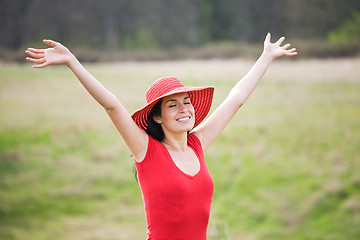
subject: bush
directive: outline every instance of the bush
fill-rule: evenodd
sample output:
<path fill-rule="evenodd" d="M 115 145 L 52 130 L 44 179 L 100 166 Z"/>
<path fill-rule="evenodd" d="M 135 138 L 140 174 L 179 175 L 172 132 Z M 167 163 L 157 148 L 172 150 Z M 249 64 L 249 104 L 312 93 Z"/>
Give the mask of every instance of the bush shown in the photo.
<path fill-rule="evenodd" d="M 352 17 L 353 18 L 349 19 L 342 24 L 334 30 L 332 31 L 328 34 L 328 38 L 330 42 L 337 43 L 341 43 L 358 42 L 360 39 L 360 12 L 355 12 Z"/>

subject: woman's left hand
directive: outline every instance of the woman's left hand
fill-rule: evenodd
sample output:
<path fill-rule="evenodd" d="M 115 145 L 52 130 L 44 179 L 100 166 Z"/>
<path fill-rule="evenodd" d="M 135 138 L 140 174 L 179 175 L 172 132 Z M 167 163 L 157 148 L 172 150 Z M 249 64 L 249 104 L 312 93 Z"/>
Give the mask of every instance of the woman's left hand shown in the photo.
<path fill-rule="evenodd" d="M 263 53 L 266 54 L 267 54 L 274 59 L 281 56 L 285 55 L 286 56 L 292 56 L 297 55 L 296 48 L 287 49 L 290 47 L 290 44 L 285 44 L 284 46 L 280 46 L 284 40 L 285 38 L 286 37 L 281 37 L 277 42 L 273 43 L 270 42 L 271 39 L 271 35 L 272 34 L 268 33 L 265 39 L 264 44 L 264 49 Z"/>

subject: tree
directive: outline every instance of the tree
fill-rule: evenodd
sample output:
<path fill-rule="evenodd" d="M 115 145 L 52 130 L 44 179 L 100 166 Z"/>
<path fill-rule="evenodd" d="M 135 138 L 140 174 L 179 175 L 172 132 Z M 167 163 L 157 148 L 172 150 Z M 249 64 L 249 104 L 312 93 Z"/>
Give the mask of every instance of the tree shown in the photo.
<path fill-rule="evenodd" d="M 339 43 L 360 42 L 360 12 L 355 12 L 351 18 L 347 20 L 335 29 L 333 31 L 329 32 L 328 37 L 331 42 L 338 43 Z"/>

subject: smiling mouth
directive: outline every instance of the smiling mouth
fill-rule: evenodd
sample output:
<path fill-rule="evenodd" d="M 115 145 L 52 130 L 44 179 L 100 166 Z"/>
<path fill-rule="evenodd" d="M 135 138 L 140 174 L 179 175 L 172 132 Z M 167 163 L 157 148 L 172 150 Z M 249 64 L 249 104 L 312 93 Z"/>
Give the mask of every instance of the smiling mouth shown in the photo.
<path fill-rule="evenodd" d="M 176 120 L 177 121 L 185 121 L 190 119 L 190 116 L 186 116 L 188 117 L 183 117 Z"/>

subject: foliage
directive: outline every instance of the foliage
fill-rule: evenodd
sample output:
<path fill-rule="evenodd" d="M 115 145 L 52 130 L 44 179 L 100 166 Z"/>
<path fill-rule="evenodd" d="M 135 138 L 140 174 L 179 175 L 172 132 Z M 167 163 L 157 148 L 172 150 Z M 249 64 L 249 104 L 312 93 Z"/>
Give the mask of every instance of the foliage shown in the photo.
<path fill-rule="evenodd" d="M 329 33 L 328 37 L 331 42 L 339 43 L 360 42 L 360 12 L 355 12 L 352 17 L 352 18 L 345 21 L 345 22 Z"/>
<path fill-rule="evenodd" d="M 3 34 L 0 35 L 0 45 L 4 48 L 14 50 L 38 43 L 45 38 L 51 38 L 59 41 L 68 46 L 107 50 L 127 50 L 137 48 L 154 48 L 169 49 L 180 46 L 188 46 L 192 47 L 215 42 L 229 41 L 236 42 L 262 42 L 263 38 L 267 32 L 272 32 L 276 38 L 283 34 L 291 38 L 302 39 L 325 39 L 329 31 L 349 17 L 352 13 L 360 10 L 360 2 L 356 0 L 346 0 L 342 1 L 334 0 L 241 0 L 177 0 L 173 1 L 159 0 L 148 1 L 144 0 L 131 1 L 127 0 L 79 0 L 75 1 L 35 0 L 30 1 L 26 0 L 13 1 L 9 0 L 0 0 L 0 29 Z"/>

